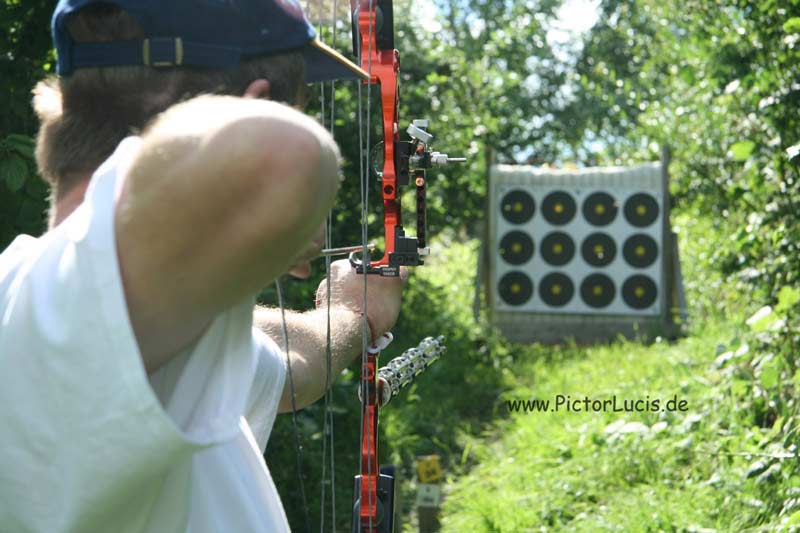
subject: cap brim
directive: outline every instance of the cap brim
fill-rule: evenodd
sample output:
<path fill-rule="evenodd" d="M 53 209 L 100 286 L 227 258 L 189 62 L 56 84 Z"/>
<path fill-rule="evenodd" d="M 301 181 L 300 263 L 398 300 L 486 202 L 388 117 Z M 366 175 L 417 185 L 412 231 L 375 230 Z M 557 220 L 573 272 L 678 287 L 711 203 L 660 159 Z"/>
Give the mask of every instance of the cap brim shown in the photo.
<path fill-rule="evenodd" d="M 371 77 L 365 71 L 332 48 L 324 44 L 318 39 L 313 39 L 303 50 L 306 66 L 306 83 L 336 80 L 367 80 Z"/>

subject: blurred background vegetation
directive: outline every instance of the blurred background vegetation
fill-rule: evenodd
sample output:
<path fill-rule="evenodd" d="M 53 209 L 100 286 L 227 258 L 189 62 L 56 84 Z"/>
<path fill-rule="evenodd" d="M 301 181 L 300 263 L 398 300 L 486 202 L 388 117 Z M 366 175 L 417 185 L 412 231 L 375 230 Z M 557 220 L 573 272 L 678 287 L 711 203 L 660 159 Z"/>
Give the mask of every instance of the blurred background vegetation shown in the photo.
<path fill-rule="evenodd" d="M 429 228 L 438 256 L 411 277 L 391 356 L 429 334 L 448 334 L 449 354 L 383 415 L 383 457 L 401 466 L 401 477 L 412 479 L 414 456 L 440 453 L 451 476 L 444 526 L 450 530 L 517 531 L 521 529 L 630 530 L 768 530 L 800 528 L 800 473 L 797 460 L 800 323 L 798 167 L 800 148 L 800 0 L 634 0 L 562 1 L 396 0 L 396 43 L 401 52 L 401 118 L 429 118 L 438 150 L 471 158 L 467 165 L 438 173 L 430 179 Z M 663 144 L 670 145 L 674 224 L 679 229 L 691 308 L 688 340 L 669 349 L 621 342 L 598 353 L 571 347 L 510 346 L 494 334 L 483 316 L 474 321 L 471 306 L 486 190 L 487 147 L 500 162 L 594 165 L 657 160 Z M 563 485 L 542 461 L 516 464 L 526 478 L 542 480 L 538 485 L 512 483 L 500 465 L 516 445 L 498 440 L 498 433 L 537 422 L 507 420 L 500 399 L 530 388 L 546 374 L 563 374 L 562 393 L 574 362 L 589 357 L 608 365 L 639 349 L 644 359 L 657 353 L 704 380 L 702 386 L 686 389 L 707 423 L 693 438 L 710 446 L 703 454 L 687 454 L 686 431 L 664 437 L 667 448 L 639 442 L 597 448 L 581 466 L 583 481 L 597 478 L 619 490 L 628 512 L 591 522 L 614 506 L 602 485 L 587 499 L 586 491 Z M 54 70 L 48 22 L 54 1 L 4 1 L 0 6 L 0 78 L 3 82 L 0 122 L 0 250 L 19 233 L 40 234 L 45 230 L 47 187 L 36 174 L 32 153 L 37 124 L 29 103 L 34 83 Z M 360 243 L 359 224 L 357 86 L 341 83 L 335 86 L 334 132 L 345 157 L 345 181 L 333 217 L 334 245 Z M 352 476 L 357 467 L 358 406 L 352 368 L 334 386 L 336 529 L 349 528 Z M 280 417 L 266 455 L 295 530 L 305 530 L 306 514 L 300 504 L 290 419 Z M 309 495 L 310 522 L 319 523 L 323 408 L 317 404 L 299 414 L 303 475 Z M 287 284 L 289 307 L 307 309 L 325 265 L 319 265 L 314 280 Z M 346 12 L 333 30 L 325 23 L 322 36 L 342 49 L 350 43 Z M 662 516 L 630 511 L 649 497 L 644 485 L 663 497 Z M 565 20 L 584 17 L 587 9 L 597 13 L 593 25 L 582 32 L 558 32 Z M 652 366 L 632 364 L 629 378 L 641 389 L 650 383 Z M 534 433 L 540 441 L 577 438 L 575 433 L 545 426 Z M 661 465 L 659 473 L 623 461 L 637 454 Z M 328 124 L 330 113 L 317 96 L 307 109 Z M 695 493 L 683 486 L 680 477 L 705 483 L 711 493 Z M 519 496 L 508 501 L 493 499 L 499 487 Z M 564 450 L 540 449 L 532 455 L 555 453 L 564 462 Z M 274 291 L 264 290 L 261 301 L 275 304 Z M 373 208 L 372 235 L 378 234 L 378 211 Z M 403 492 L 408 504 L 414 487 L 404 482 Z M 498 486 L 477 484 L 497 478 Z M 545 499 L 556 491 L 563 499 Z M 537 512 L 522 515 L 525 505 Z"/>

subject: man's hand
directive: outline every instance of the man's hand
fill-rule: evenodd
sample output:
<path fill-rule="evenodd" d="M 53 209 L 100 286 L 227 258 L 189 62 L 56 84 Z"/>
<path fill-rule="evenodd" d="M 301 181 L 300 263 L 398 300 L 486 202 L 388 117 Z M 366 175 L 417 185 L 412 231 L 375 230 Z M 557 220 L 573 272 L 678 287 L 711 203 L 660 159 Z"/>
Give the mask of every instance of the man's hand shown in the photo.
<path fill-rule="evenodd" d="M 366 296 L 367 302 L 367 318 L 371 333 L 371 341 L 375 342 L 382 334 L 390 330 L 396 322 L 400 311 L 402 288 L 407 278 L 407 270 L 401 267 L 401 276 L 396 278 L 368 275 Z M 363 315 L 364 295 L 364 276 L 357 273 L 348 260 L 341 260 L 331 263 L 330 280 L 330 302 L 332 308 L 344 308 Z M 327 280 L 323 280 L 317 289 L 316 298 L 316 305 L 318 309 L 323 308 L 327 305 L 327 296 L 328 284 Z"/>
<path fill-rule="evenodd" d="M 293 407 L 301 408 L 321 398 L 329 384 L 328 376 L 338 376 L 362 351 L 361 319 L 364 296 L 364 276 L 357 274 L 347 259 L 331 263 L 330 277 L 331 293 L 331 306 L 329 314 L 327 307 L 327 280 L 323 280 L 317 291 L 316 310 L 299 313 L 289 311 L 285 313 L 290 349 L 289 359 L 291 363 L 294 387 L 294 403 L 288 380 L 285 385 L 278 412 L 290 412 Z M 406 269 L 401 269 L 401 278 L 380 277 L 371 275 L 367 277 L 367 314 L 373 342 L 395 325 L 400 309 L 402 287 L 407 274 Z M 279 340 L 282 336 L 282 315 L 279 309 L 257 307 L 254 316 L 255 325 L 274 339 Z M 328 336 L 327 331 L 330 318 L 330 359 L 330 370 L 326 361 Z"/>

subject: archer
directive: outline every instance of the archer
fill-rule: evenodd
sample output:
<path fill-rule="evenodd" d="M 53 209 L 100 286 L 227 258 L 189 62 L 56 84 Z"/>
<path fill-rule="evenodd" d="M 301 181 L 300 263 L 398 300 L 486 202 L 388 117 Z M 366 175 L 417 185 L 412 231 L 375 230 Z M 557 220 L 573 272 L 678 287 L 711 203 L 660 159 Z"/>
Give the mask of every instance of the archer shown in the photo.
<path fill-rule="evenodd" d="M 220 2 L 179 0 L 160 2 L 61 0 L 52 16 L 59 77 L 38 83 L 33 102 L 41 122 L 36 161 L 52 189 L 49 230 L 41 237 L 19 236 L 0 256 L 0 428 L 0 528 L 29 531 L 288 531 L 285 514 L 262 456 L 277 412 L 288 410 L 292 402 L 285 378 L 284 356 L 272 338 L 280 336 L 281 320 L 278 310 L 254 307 L 253 294 L 285 272 L 307 278 L 309 259 L 320 254 L 320 229 L 338 188 L 339 149 L 326 130 L 298 110 L 306 82 L 365 76 L 361 69 L 320 44 L 294 0 Z M 332 264 L 330 308 L 288 315 L 296 406 L 309 405 L 326 391 L 326 313 L 331 314 L 333 377 L 361 353 L 363 282 L 346 260 Z M 400 278 L 370 276 L 366 299 L 372 341 L 391 328 L 399 313 Z M 324 280 L 316 298 L 322 307 L 328 299 Z"/>

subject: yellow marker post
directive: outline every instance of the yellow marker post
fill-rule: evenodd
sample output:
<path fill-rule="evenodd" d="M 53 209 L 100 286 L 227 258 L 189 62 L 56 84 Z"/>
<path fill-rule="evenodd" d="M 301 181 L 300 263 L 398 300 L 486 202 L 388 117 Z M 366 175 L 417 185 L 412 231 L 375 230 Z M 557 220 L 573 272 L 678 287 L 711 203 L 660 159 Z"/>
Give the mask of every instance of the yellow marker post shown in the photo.
<path fill-rule="evenodd" d="M 440 526 L 438 515 L 442 500 L 441 489 L 438 483 L 443 479 L 443 472 L 439 455 L 417 457 L 416 466 L 418 480 L 416 505 L 418 514 L 419 529 L 420 533 L 432 533 L 439 530 Z"/>

